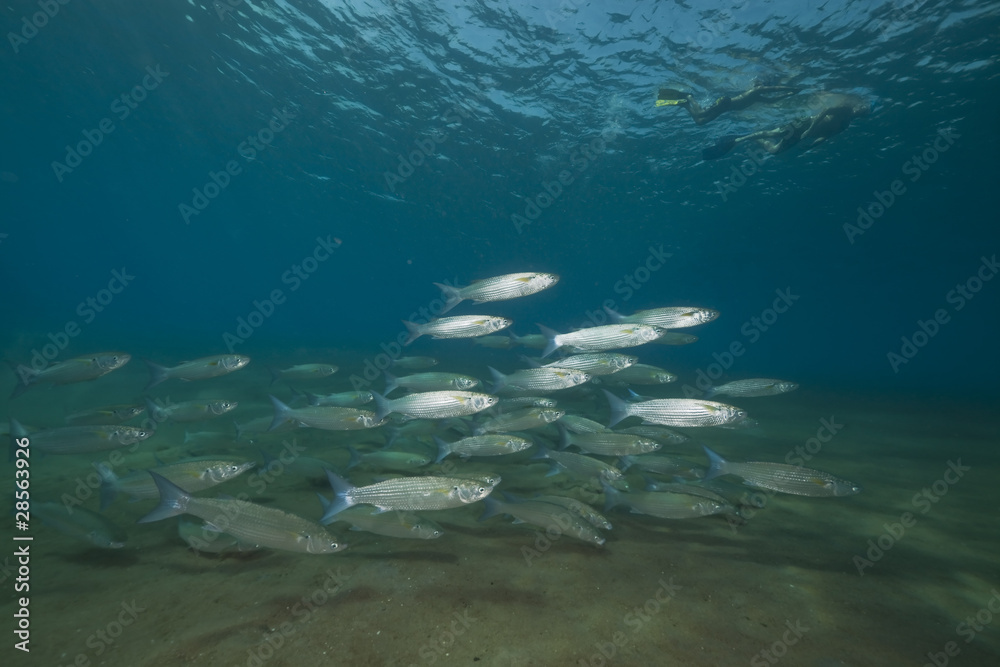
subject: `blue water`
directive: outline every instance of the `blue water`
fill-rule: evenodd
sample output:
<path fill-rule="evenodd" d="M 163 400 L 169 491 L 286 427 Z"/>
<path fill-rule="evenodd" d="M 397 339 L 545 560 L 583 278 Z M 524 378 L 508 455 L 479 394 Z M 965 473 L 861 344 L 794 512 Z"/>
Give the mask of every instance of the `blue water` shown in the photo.
<path fill-rule="evenodd" d="M 4 357 L 25 364 L 36 352 L 59 360 L 108 348 L 132 353 L 130 389 L 107 379 L 121 401 L 141 393 L 143 356 L 165 363 L 231 351 L 283 363 L 340 362 L 339 391 L 394 345 L 407 319 L 435 305 L 435 282 L 471 280 L 516 271 L 547 271 L 562 277 L 554 288 L 522 300 L 456 309 L 511 317 L 517 334 L 536 333 L 538 321 L 563 332 L 601 322 L 603 304 L 631 312 L 671 304 L 720 310 L 691 346 L 639 348 L 641 359 L 678 373 L 680 386 L 759 376 L 792 379 L 817 397 L 799 442 L 840 395 L 889 406 L 897 425 L 928 406 L 977 403 L 980 415 L 996 409 L 1000 307 L 997 212 L 1000 3 L 979 1 L 714 3 L 541 1 L 535 3 L 274 1 L 39 3 L 15 0 L 3 12 L 0 180 L 0 292 L 5 314 L 0 344 Z M 770 128 L 817 111 L 815 95 L 826 91 L 859 95 L 873 111 L 817 147 L 758 158 L 741 146 L 718 160 L 702 160 L 701 151 L 724 136 Z M 704 104 L 762 82 L 798 85 L 800 94 L 696 125 L 683 109 L 654 106 L 659 87 L 686 89 Z M 517 358 L 458 342 L 448 352 L 425 337 L 410 352 L 452 357 L 460 368 L 484 376 L 486 360 L 512 372 Z M 35 394 L 18 413 L 49 415 L 56 426 L 70 394 Z M 996 442 L 987 418 L 971 426 L 964 424 Z M 941 435 L 959 420 L 939 413 Z M 241 319 L 258 323 L 234 341 Z M 971 505 L 995 513 L 995 497 Z M 264 407 L 264 384 L 249 392 Z"/>

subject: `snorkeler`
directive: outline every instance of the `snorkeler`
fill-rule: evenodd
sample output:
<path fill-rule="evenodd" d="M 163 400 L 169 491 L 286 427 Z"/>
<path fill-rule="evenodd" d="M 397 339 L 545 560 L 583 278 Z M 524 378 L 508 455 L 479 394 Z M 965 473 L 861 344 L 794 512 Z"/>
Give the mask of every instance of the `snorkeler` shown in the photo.
<path fill-rule="evenodd" d="M 726 112 L 742 110 L 757 103 L 776 101 L 797 93 L 800 89 L 787 86 L 761 86 L 757 85 L 744 92 L 734 96 L 723 96 L 719 98 L 708 107 L 703 108 L 694 100 L 692 94 L 668 88 L 660 89 L 656 103 L 656 107 L 665 106 L 681 106 L 686 107 L 696 124 L 700 125 L 710 122 Z"/>
<path fill-rule="evenodd" d="M 702 156 L 706 161 L 722 157 L 738 144 L 753 141 L 770 154 L 778 154 L 801 142 L 805 142 L 805 147 L 810 148 L 845 130 L 854 118 L 868 114 L 873 106 L 858 96 L 826 93 L 819 98 L 822 102 L 821 110 L 813 115 L 796 119 L 777 128 L 759 131 L 740 136 L 734 135 L 725 136 L 714 145 L 703 150 Z"/>

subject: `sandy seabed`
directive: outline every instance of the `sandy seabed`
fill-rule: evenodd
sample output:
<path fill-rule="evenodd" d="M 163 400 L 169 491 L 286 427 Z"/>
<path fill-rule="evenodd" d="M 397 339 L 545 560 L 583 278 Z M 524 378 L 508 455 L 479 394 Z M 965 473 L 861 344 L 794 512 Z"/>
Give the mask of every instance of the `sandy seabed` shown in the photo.
<path fill-rule="evenodd" d="M 851 396 L 803 390 L 785 396 L 734 401 L 761 422 L 756 430 L 688 429 L 692 442 L 669 450 L 703 464 L 702 443 L 733 459 L 782 460 L 797 447 L 806 448 L 825 420 L 843 426 L 817 450 L 807 465 L 862 484 L 865 491 L 854 497 L 820 498 L 760 494 L 764 505 L 740 526 L 719 517 L 671 522 L 612 509 L 603 549 L 499 517 L 478 524 L 482 504 L 427 514 L 447 531 L 439 540 L 401 540 L 344 530 L 343 522 L 331 526 L 351 547 L 325 557 L 278 551 L 199 556 L 178 540 L 175 521 L 135 524 L 156 502 L 117 500 L 104 514 L 129 532 L 128 544 L 120 550 L 94 549 L 34 521 L 31 527 L 30 655 L 12 649 L 16 567 L 12 546 L 1 556 L 7 664 L 160 666 L 467 665 L 514 667 L 561 665 L 790 665 L 820 667 L 909 664 L 1000 665 L 1000 541 L 996 410 L 933 399 Z M 6 404 L 4 412 L 32 426 L 57 426 L 70 409 L 134 400 L 143 369 L 83 385 L 34 390 Z M 258 458 L 257 445 L 276 451 L 290 434 L 263 437 L 254 445 L 235 443 L 228 422 L 195 424 L 193 429 L 218 429 L 219 438 L 183 445 L 183 427 L 169 424 L 128 457 L 133 468 L 154 465 L 153 452 L 168 462 L 186 454 L 226 453 Z M 505 477 L 499 489 L 528 494 L 543 488 L 588 499 L 599 506 L 602 500 L 564 475 L 553 477 L 526 452 L 503 460 L 476 459 L 459 465 L 463 471 L 497 471 Z M 322 513 L 314 492 L 330 492 L 293 475 L 277 475 L 260 494 L 245 475 L 216 488 L 230 495 L 249 493 L 253 500 L 316 519 Z M 33 498 L 53 501 L 76 488 L 100 454 L 32 459 Z M 293 434 L 312 456 L 345 463 L 344 442 L 379 444 L 382 437 L 369 432 L 344 434 L 302 429 Z M 228 377 L 203 383 L 164 385 L 153 392 L 170 398 L 227 397 L 241 385 Z M 266 413 L 266 382 L 252 391 L 241 390 L 239 420 Z M 351 471 L 350 478 L 363 485 L 376 477 L 375 471 Z M 13 535 L 14 517 L 6 515 L 3 534 Z M 2 477 L 13 487 L 13 464 Z M 96 492 L 83 506 L 97 510 Z"/>

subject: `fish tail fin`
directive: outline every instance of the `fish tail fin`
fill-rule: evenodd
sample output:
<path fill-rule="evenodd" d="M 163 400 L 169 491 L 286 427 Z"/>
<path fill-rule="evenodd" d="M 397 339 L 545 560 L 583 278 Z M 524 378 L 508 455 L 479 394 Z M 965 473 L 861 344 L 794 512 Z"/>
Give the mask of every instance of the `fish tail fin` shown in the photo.
<path fill-rule="evenodd" d="M 518 359 L 527 365 L 532 368 L 539 368 L 543 366 L 538 359 L 530 357 L 526 355 L 518 355 Z"/>
<path fill-rule="evenodd" d="M 506 384 L 506 376 L 491 366 L 487 366 L 493 378 L 493 385 L 491 389 L 491 393 L 495 394 L 501 390 Z"/>
<path fill-rule="evenodd" d="M 605 305 L 604 310 L 607 314 L 612 322 L 616 323 L 620 323 L 624 318 L 622 314 L 615 310 Z"/>
<path fill-rule="evenodd" d="M 263 462 L 263 467 L 258 470 L 258 474 L 270 472 L 271 468 L 271 464 L 277 461 L 276 459 L 263 449 L 259 449 Z"/>
<path fill-rule="evenodd" d="M 566 450 L 572 443 L 572 437 L 568 429 L 561 423 L 557 421 L 556 425 L 560 433 L 560 437 L 559 450 Z"/>
<path fill-rule="evenodd" d="M 169 416 L 167 412 L 149 397 L 145 396 L 143 399 L 147 408 L 147 412 L 153 421 L 155 431 L 155 426 L 167 420 Z"/>
<path fill-rule="evenodd" d="M 503 514 L 503 506 L 501 502 L 491 497 L 487 496 L 483 501 L 485 509 L 481 516 L 478 519 L 478 521 L 483 521 L 499 514 Z"/>
<path fill-rule="evenodd" d="M 189 502 L 192 497 L 181 488 L 156 472 L 148 471 L 156 484 L 160 494 L 160 504 L 152 511 L 137 521 L 139 523 L 149 523 L 185 513 Z"/>
<path fill-rule="evenodd" d="M 556 342 L 556 338 L 559 334 L 558 332 L 543 325 L 537 324 L 541 332 L 548 340 L 546 347 L 545 347 L 541 356 L 544 358 L 551 354 L 561 346 Z"/>
<path fill-rule="evenodd" d="M 623 473 L 627 471 L 633 464 L 635 460 L 633 456 L 630 455 L 620 456 L 615 466 Z"/>
<path fill-rule="evenodd" d="M 273 386 L 280 378 L 280 371 L 271 365 L 266 367 L 270 374 L 272 379 L 269 386 Z"/>
<path fill-rule="evenodd" d="M 145 388 L 146 391 L 168 379 L 168 369 L 164 366 L 155 363 L 148 359 L 142 359 L 150 371 L 150 379 Z"/>
<path fill-rule="evenodd" d="M 239 442 L 244 432 L 243 428 L 234 418 L 233 423 L 235 429 L 236 437 L 234 441 Z"/>
<path fill-rule="evenodd" d="M 270 399 L 275 413 L 271 424 L 268 429 L 268 431 L 272 431 L 291 419 L 291 408 L 272 395 L 268 395 Z"/>
<path fill-rule="evenodd" d="M 374 421 L 377 423 L 381 422 L 386 416 L 392 412 L 390 401 L 382 395 L 372 391 L 373 398 L 376 406 Z"/>
<path fill-rule="evenodd" d="M 355 504 L 347 496 L 355 487 L 345 480 L 328 469 L 325 470 L 330 484 L 335 494 L 335 496 L 325 508 L 321 523 L 326 524 L 330 523 L 335 515 Z"/>
<path fill-rule="evenodd" d="M 603 509 L 606 512 L 618 505 L 623 504 L 622 494 L 604 479 L 599 479 L 605 495 L 605 503 Z"/>
<path fill-rule="evenodd" d="M 446 313 L 463 301 L 458 288 L 442 283 L 434 283 L 434 285 L 441 289 L 445 303 L 443 309 L 439 312 L 442 314 Z"/>
<path fill-rule="evenodd" d="M 708 470 L 703 478 L 703 481 L 707 481 L 719 476 L 726 474 L 725 471 L 726 461 L 718 454 L 710 449 L 706 446 L 702 446 L 709 460 L 710 464 Z"/>
<path fill-rule="evenodd" d="M 308 404 L 315 407 L 320 405 L 320 396 L 317 394 L 309 392 L 306 392 L 305 396 L 306 396 Z"/>
<path fill-rule="evenodd" d="M 399 386 L 397 377 L 394 376 L 387 371 L 383 371 L 385 381 L 386 385 L 383 391 L 383 396 L 386 396 Z"/>
<path fill-rule="evenodd" d="M 118 491 L 118 478 L 110 468 L 103 463 L 94 463 L 93 465 L 97 472 L 100 478 L 100 510 L 103 511 L 111 504 L 117 495 Z"/>
<path fill-rule="evenodd" d="M 317 496 L 321 504 L 322 509 L 325 514 L 329 509 L 332 504 L 332 501 L 328 499 L 324 496 L 321 493 L 317 492 Z"/>
<path fill-rule="evenodd" d="M 16 364 L 9 360 L 5 361 L 17 377 L 18 381 L 9 398 L 13 399 L 27 391 L 34 382 L 32 381 L 37 378 L 40 372 L 32 368 L 20 364 Z"/>
<path fill-rule="evenodd" d="M 440 463 L 452 452 L 450 444 L 439 437 L 435 435 L 433 439 L 437 446 L 437 456 L 433 463 Z"/>
<path fill-rule="evenodd" d="M 420 325 L 416 323 L 404 320 L 403 322 L 409 334 L 403 345 L 407 346 L 423 334 L 420 330 Z"/>
<path fill-rule="evenodd" d="M 717 395 L 718 391 L 718 387 L 713 386 L 704 391 L 703 395 L 700 397 L 703 399 L 709 399 Z"/>
<path fill-rule="evenodd" d="M 357 449 L 351 445 L 348 445 L 347 448 L 350 454 L 350 458 L 346 468 L 348 471 L 358 466 L 362 462 L 361 457 Z"/>
<path fill-rule="evenodd" d="M 602 390 L 606 396 L 609 403 L 610 413 L 609 429 L 614 426 L 629 416 L 628 409 L 628 405 L 625 401 L 606 390 Z"/>

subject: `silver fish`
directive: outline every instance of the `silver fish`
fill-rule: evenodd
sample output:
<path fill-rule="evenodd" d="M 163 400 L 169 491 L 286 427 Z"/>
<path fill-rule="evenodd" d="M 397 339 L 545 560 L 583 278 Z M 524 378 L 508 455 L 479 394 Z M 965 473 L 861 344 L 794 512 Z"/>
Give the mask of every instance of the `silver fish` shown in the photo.
<path fill-rule="evenodd" d="M 564 346 L 574 351 L 595 352 L 638 346 L 653 341 L 668 332 L 665 328 L 643 324 L 611 324 L 581 329 L 570 333 L 562 334 L 541 325 L 538 326 L 548 339 L 548 343 L 541 356 L 546 357 L 559 348 Z"/>
<path fill-rule="evenodd" d="M 554 408 L 557 404 L 556 400 L 546 397 L 519 396 L 517 397 L 502 397 L 496 406 L 502 411 L 506 411 L 526 407 L 539 407 Z"/>
<path fill-rule="evenodd" d="M 479 479 L 469 479 L 450 477 L 406 477 L 390 479 L 363 487 L 356 487 L 328 470 L 328 477 L 336 496 L 327 508 L 321 521 L 325 524 L 330 523 L 337 514 L 347 508 L 359 504 L 370 504 L 384 511 L 393 510 L 417 511 L 447 509 L 478 501 L 490 494 L 496 482 L 492 486 Z"/>
<path fill-rule="evenodd" d="M 575 445 L 585 452 L 603 456 L 622 456 L 646 454 L 660 449 L 661 445 L 653 440 L 634 435 L 610 432 L 599 432 L 597 433 L 572 435 L 567 433 L 565 438 L 568 443 Z"/>
<path fill-rule="evenodd" d="M 591 525 L 587 523 L 571 510 L 552 503 L 529 500 L 516 499 L 508 495 L 508 502 L 503 502 L 493 498 L 484 499 L 485 510 L 478 521 L 482 521 L 499 514 L 506 514 L 512 516 L 519 522 L 529 523 L 545 529 L 547 533 L 568 535 L 597 546 L 602 546 L 606 541 Z"/>
<path fill-rule="evenodd" d="M 323 379 L 332 375 L 339 370 L 339 366 L 328 364 L 322 364 L 314 363 L 297 365 L 284 369 L 280 369 L 269 368 L 272 375 L 272 384 L 280 379 L 288 381 L 303 381 Z"/>
<path fill-rule="evenodd" d="M 256 546 L 244 544 L 234 536 L 212 530 L 209 526 L 180 517 L 178 521 L 178 536 L 195 552 L 221 554 L 231 552 L 246 552 L 258 550 Z"/>
<path fill-rule="evenodd" d="M 578 370 L 554 367 L 523 369 L 510 374 L 504 374 L 492 367 L 488 367 L 494 379 L 493 393 L 498 393 L 502 391 L 511 392 L 538 392 L 555 391 L 580 385 L 590 380 L 591 376 L 587 373 Z"/>
<path fill-rule="evenodd" d="M 101 515 L 80 507 L 71 507 L 62 503 L 32 502 L 30 506 L 30 513 L 58 531 L 71 537 L 85 541 L 99 548 L 112 549 L 123 548 L 128 537 L 124 530 Z"/>
<path fill-rule="evenodd" d="M 69 454 L 90 453 L 115 449 L 144 441 L 152 435 L 152 431 L 136 427 L 119 425 L 80 426 L 62 427 L 33 432 L 29 437 L 31 448 L 50 454 Z M 23 428 L 16 420 L 11 419 L 12 434 L 18 429 L 23 433 Z"/>
<path fill-rule="evenodd" d="M 145 389 L 147 390 L 169 379 L 179 379 L 185 381 L 191 381 L 216 377 L 230 373 L 245 367 L 250 361 L 249 356 L 230 354 L 205 357 L 185 362 L 173 367 L 166 367 L 155 363 L 147 359 L 144 360 L 150 370 L 151 378 Z"/>
<path fill-rule="evenodd" d="M 383 422 L 373 412 L 354 408 L 315 406 L 292 409 L 273 396 L 269 396 L 275 411 L 270 430 L 275 430 L 287 421 L 299 426 L 333 431 L 346 430 L 358 430 L 377 427 Z"/>
<path fill-rule="evenodd" d="M 334 538 L 320 525 L 296 515 L 276 509 L 236 499 L 210 499 L 194 497 L 159 474 L 150 472 L 160 492 L 160 503 L 154 510 L 138 521 L 143 524 L 187 513 L 200 518 L 207 522 L 213 530 L 231 535 L 244 544 L 259 547 L 315 554 L 328 554 L 343 550 L 346 546 Z"/>
<path fill-rule="evenodd" d="M 463 287 L 455 287 L 440 283 L 435 283 L 442 291 L 446 304 L 442 312 L 446 312 L 464 300 L 472 300 L 478 303 L 507 300 L 534 294 L 555 285 L 559 279 L 558 275 L 546 273 L 513 273 L 480 280 Z"/>
<path fill-rule="evenodd" d="M 565 415 L 565 411 L 546 408 L 526 408 L 488 419 L 473 430 L 476 435 L 481 435 L 489 433 L 502 433 L 512 431 L 520 431 L 540 427 L 553 422 Z"/>
<path fill-rule="evenodd" d="M 238 476 L 255 466 L 255 462 L 224 459 L 216 457 L 199 457 L 162 465 L 146 470 L 135 471 L 119 478 L 106 464 L 100 463 L 93 464 L 101 479 L 100 494 L 101 498 L 101 510 L 106 509 L 120 492 L 127 493 L 133 500 L 159 497 L 159 493 L 150 471 L 160 474 L 189 493 L 194 493 L 222 483 Z"/>
<path fill-rule="evenodd" d="M 554 367 L 579 370 L 594 376 L 602 376 L 615 374 L 637 363 L 638 357 L 616 353 L 590 353 L 567 356 L 559 361 L 544 365 L 543 368 Z"/>
<path fill-rule="evenodd" d="M 860 486 L 852 482 L 838 478 L 828 473 L 820 471 L 782 463 L 762 462 L 729 462 L 705 446 L 704 449 L 710 461 L 710 468 L 704 479 L 709 480 L 722 475 L 735 475 L 741 477 L 746 485 L 789 494 L 816 497 L 845 496 L 858 494 L 862 490 Z"/>
<path fill-rule="evenodd" d="M 704 468 L 684 459 L 662 454 L 634 456 L 628 455 L 621 458 L 618 466 L 623 472 L 634 466 L 643 470 L 659 474 L 682 477 L 692 479 L 702 479 L 706 473 Z"/>
<path fill-rule="evenodd" d="M 657 425 L 639 425 L 622 429 L 616 432 L 625 433 L 642 436 L 656 440 L 664 444 L 680 444 L 688 441 L 689 437 L 683 434 L 663 426 Z"/>
<path fill-rule="evenodd" d="M 409 539 L 436 539 L 441 537 L 444 533 L 443 529 L 435 522 L 412 513 L 400 511 L 390 512 L 379 512 L 366 507 L 354 507 L 335 514 L 334 521 L 343 521 L 348 523 L 352 526 L 352 530 L 357 530 L 385 536 Z M 324 497 L 320 496 L 325 508 L 329 503 Z"/>
<path fill-rule="evenodd" d="M 673 374 L 666 370 L 652 365 L 644 364 L 635 364 L 617 373 L 612 377 L 606 379 L 606 383 L 614 383 L 646 385 L 666 384 L 677 380 L 677 375 Z"/>
<path fill-rule="evenodd" d="M 558 422 L 569 431 L 576 434 L 597 433 L 605 432 L 610 430 L 597 422 L 581 416 L 567 414 Z"/>
<path fill-rule="evenodd" d="M 315 406 L 356 407 L 372 402 L 374 399 L 370 391 L 349 391 L 325 395 L 306 394 L 310 405 Z"/>
<path fill-rule="evenodd" d="M 407 370 L 419 370 L 437 365 L 439 363 L 437 359 L 425 356 L 411 356 L 407 357 L 403 357 L 393 360 L 392 367 Z"/>
<path fill-rule="evenodd" d="M 376 420 L 380 421 L 390 413 L 399 413 L 411 418 L 435 419 L 471 415 L 495 405 L 498 401 L 497 397 L 486 394 L 454 390 L 456 391 L 435 391 L 410 394 L 396 399 L 387 399 L 373 391 L 377 408 L 375 415 Z"/>
<path fill-rule="evenodd" d="M 199 421 L 218 417 L 235 409 L 239 404 L 235 401 L 229 401 L 220 399 L 207 401 L 201 400 L 159 405 L 151 399 L 146 398 L 147 413 L 158 423 L 168 420 L 176 422 L 188 422 Z"/>
<path fill-rule="evenodd" d="M 619 491 L 602 480 L 606 500 L 604 510 L 607 511 L 618 505 L 625 505 L 633 512 L 668 519 L 681 519 L 696 518 L 725 512 L 732 507 L 727 503 L 720 503 L 711 499 L 685 493 L 653 492 L 648 491 L 627 493 Z"/>
<path fill-rule="evenodd" d="M 750 397 L 771 396 L 794 391 L 799 385 L 793 382 L 767 378 L 755 378 L 734 381 L 717 386 L 711 387 L 705 392 L 703 398 L 711 398 L 715 396 L 726 395 L 737 397 Z"/>
<path fill-rule="evenodd" d="M 640 402 L 628 403 L 606 391 L 611 410 L 610 427 L 630 416 L 638 416 L 648 422 L 669 426 L 689 427 L 714 426 L 734 422 L 746 417 L 746 412 L 730 405 L 697 399 L 658 399 Z"/>
<path fill-rule="evenodd" d="M 532 443 L 524 438 L 507 435 L 487 434 L 464 438 L 455 442 L 449 443 L 434 435 L 434 440 L 438 447 L 438 453 L 435 463 L 439 463 L 450 454 L 456 454 L 464 458 L 475 456 L 496 456 L 517 453 L 530 447 Z"/>
<path fill-rule="evenodd" d="M 137 405 L 112 405 L 79 412 L 68 415 L 65 419 L 66 423 L 72 425 L 90 425 L 119 424 L 130 420 L 140 415 L 146 410 L 145 406 Z"/>
<path fill-rule="evenodd" d="M 376 468 L 394 470 L 409 470 L 421 467 L 431 463 L 431 458 L 427 456 L 410 452 L 383 450 L 361 454 L 352 446 L 346 447 L 350 453 L 350 460 L 347 466 L 348 471 L 363 463 Z"/>
<path fill-rule="evenodd" d="M 610 530 L 613 526 L 604 516 L 595 510 L 589 505 L 574 498 L 554 495 L 542 495 L 532 498 L 537 501 L 553 503 L 569 509 L 595 527 Z"/>
<path fill-rule="evenodd" d="M 564 470 L 582 479 L 595 479 L 611 481 L 617 481 L 623 478 L 621 471 L 615 467 L 597 459 L 584 455 L 560 451 L 553 451 L 540 446 L 539 451 L 533 458 L 542 458 L 551 460 L 552 468 L 547 476 L 552 476 Z"/>
<path fill-rule="evenodd" d="M 686 307 L 664 307 L 637 311 L 631 315 L 625 316 L 608 308 L 604 308 L 613 321 L 621 323 L 638 323 L 649 324 L 669 329 L 685 328 L 698 325 L 712 321 L 719 316 L 719 312 L 711 309 Z"/>
<path fill-rule="evenodd" d="M 122 367 L 130 361 L 131 355 L 121 352 L 102 352 L 68 359 L 64 361 L 52 363 L 40 370 L 23 365 L 8 362 L 18 379 L 10 398 L 18 396 L 33 386 L 40 384 L 62 385 L 95 379 Z"/>
<path fill-rule="evenodd" d="M 698 336 L 686 333 L 672 331 L 668 331 L 663 336 L 653 341 L 654 344 L 679 346 L 677 345 L 685 345 L 693 343 L 698 340 Z"/>
<path fill-rule="evenodd" d="M 510 326 L 513 322 L 506 318 L 494 316 L 469 315 L 440 318 L 435 319 L 423 324 L 406 321 L 403 322 L 409 332 L 409 336 L 403 345 L 408 345 L 422 335 L 429 335 L 436 339 L 469 338 L 491 334 Z"/>
<path fill-rule="evenodd" d="M 451 373 L 433 372 L 419 373 L 402 377 L 396 377 L 386 372 L 385 376 L 386 384 L 383 395 L 387 395 L 399 387 L 415 392 L 422 392 L 455 389 L 465 391 L 471 390 L 480 384 L 479 380 L 471 376 Z"/>

